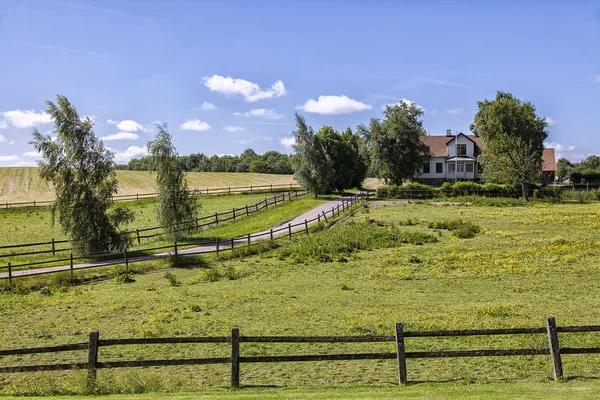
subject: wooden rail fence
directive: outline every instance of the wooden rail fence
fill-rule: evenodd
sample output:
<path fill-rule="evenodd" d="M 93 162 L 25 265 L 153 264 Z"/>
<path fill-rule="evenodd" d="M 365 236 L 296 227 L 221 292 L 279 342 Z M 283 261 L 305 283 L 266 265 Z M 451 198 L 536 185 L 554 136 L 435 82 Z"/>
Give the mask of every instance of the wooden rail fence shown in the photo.
<path fill-rule="evenodd" d="M 273 205 L 275 206 L 283 204 L 287 201 L 289 201 L 306 196 L 309 192 L 302 190 L 285 192 L 279 195 L 275 195 L 271 198 L 265 197 L 265 199 L 254 204 L 248 204 L 239 208 L 234 208 L 230 211 L 217 212 L 211 215 L 189 221 L 183 223 L 185 231 L 189 232 L 202 230 L 203 228 L 211 226 L 217 226 L 230 220 L 234 221 L 241 217 L 256 213 Z M 31 255 L 48 254 L 55 256 L 57 252 L 66 252 L 72 249 L 69 247 L 58 247 L 59 244 L 69 243 L 69 240 L 56 240 L 53 237 L 50 241 L 42 242 L 0 246 L 0 258 L 14 257 Z M 126 231 L 122 233 L 125 235 L 132 235 L 135 242 L 140 245 L 142 239 L 148 239 L 164 235 L 164 226 L 153 227 L 138 229 L 134 231 Z M 44 247 L 47 246 L 47 249 L 21 252 L 12 252 L 15 249 L 30 247 Z M 155 233 L 152 231 L 160 231 Z M 5 253 L 7 250 L 11 252 Z"/>
<path fill-rule="evenodd" d="M 600 354 L 600 347 L 574 348 L 559 346 L 559 333 L 600 332 L 600 326 L 571 326 L 557 327 L 554 317 L 548 317 L 545 327 L 529 328 L 423 331 L 405 331 L 403 323 L 396 323 L 394 336 L 241 336 L 239 328 L 233 328 L 230 336 L 108 339 L 101 339 L 97 331 L 89 333 L 89 342 L 45 347 L 0 350 L 0 357 L 85 350 L 89 351 L 87 362 L 54 364 L 0 366 L 0 373 L 10 373 L 59 370 L 88 369 L 88 385 L 94 386 L 98 369 L 112 368 L 218 364 L 231 364 L 231 387 L 240 388 L 241 364 L 260 363 L 334 361 L 357 360 L 374 360 L 391 359 L 396 360 L 399 385 L 405 385 L 409 382 L 406 360 L 420 358 L 488 357 L 499 356 L 548 355 L 553 367 L 553 378 L 558 381 L 564 378 L 561 355 L 566 354 Z M 548 339 L 548 347 L 501 350 L 417 351 L 407 351 L 406 341 L 410 338 L 435 337 L 459 337 L 489 335 L 532 335 L 535 334 L 546 334 Z M 99 361 L 99 351 L 100 347 L 117 346 L 161 344 L 179 344 L 182 343 L 226 343 L 231 345 L 231 357 L 103 361 Z M 395 342 L 396 352 L 381 352 L 325 354 L 244 356 L 241 351 L 241 343 L 376 343 L 379 342 Z"/>
<path fill-rule="evenodd" d="M 283 226 L 254 234 L 249 234 L 239 237 L 224 239 L 220 238 L 208 239 L 202 242 L 187 243 L 175 242 L 171 245 L 140 249 L 130 251 L 126 250 L 120 253 L 106 253 L 89 256 L 74 257 L 71 253 L 68 258 L 54 259 L 29 263 L 15 264 L 8 263 L 8 265 L 0 267 L 0 271 L 5 268 L 6 273 L 0 273 L 0 280 L 8 278 L 11 287 L 14 278 L 68 272 L 73 276 L 75 270 L 98 268 L 124 264 L 128 271 L 129 264 L 171 257 L 182 257 L 203 254 L 218 253 L 225 251 L 233 251 L 239 248 L 258 244 L 262 241 L 286 238 L 292 239 L 294 234 L 309 234 L 309 225 L 322 222 L 330 222 L 334 218 L 351 209 L 364 198 L 368 198 L 370 192 L 362 192 L 352 196 L 314 218 L 295 224 L 289 223 Z M 170 250 L 165 252 L 156 254 L 148 253 L 160 250 Z M 69 262 L 69 265 L 55 265 L 62 262 Z M 82 261 L 84 264 L 76 265 L 74 261 Z M 34 266 L 43 268 L 29 269 Z"/>
<path fill-rule="evenodd" d="M 192 196 L 209 195 L 218 195 L 242 193 L 260 193 L 289 188 L 290 191 L 295 189 L 300 190 L 302 186 L 291 183 L 289 184 L 279 184 L 257 185 L 253 185 L 242 187 L 227 187 L 215 188 L 197 189 L 191 190 Z M 41 207 L 51 205 L 54 201 L 38 201 L 34 200 L 29 202 L 10 202 L 0 203 L 0 210 L 6 210 L 10 208 Z M 154 192 L 152 193 L 140 193 L 125 195 L 118 195 L 112 197 L 113 202 L 130 201 L 152 198 L 156 198 L 158 193 Z"/>

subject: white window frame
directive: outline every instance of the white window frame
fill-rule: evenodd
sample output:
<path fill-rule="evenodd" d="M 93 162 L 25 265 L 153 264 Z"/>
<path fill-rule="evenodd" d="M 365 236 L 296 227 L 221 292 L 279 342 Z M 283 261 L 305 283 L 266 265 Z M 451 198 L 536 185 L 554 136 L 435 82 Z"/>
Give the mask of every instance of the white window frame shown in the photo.
<path fill-rule="evenodd" d="M 463 161 L 458 161 L 457 166 L 457 172 L 460 173 L 464 173 L 465 171 L 465 162 Z"/>
<path fill-rule="evenodd" d="M 470 162 L 466 164 L 465 171 L 468 173 L 473 173 L 474 169 L 474 167 L 473 163 Z M 470 166 L 470 171 L 469 169 Z"/>

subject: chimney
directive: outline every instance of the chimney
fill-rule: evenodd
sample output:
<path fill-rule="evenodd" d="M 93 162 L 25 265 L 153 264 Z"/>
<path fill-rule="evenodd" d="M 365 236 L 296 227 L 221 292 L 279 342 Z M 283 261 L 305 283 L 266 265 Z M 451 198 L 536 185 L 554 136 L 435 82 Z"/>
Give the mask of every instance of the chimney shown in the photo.
<path fill-rule="evenodd" d="M 447 129 L 446 134 L 447 137 L 451 137 L 452 136 L 452 132 L 451 129 Z"/>

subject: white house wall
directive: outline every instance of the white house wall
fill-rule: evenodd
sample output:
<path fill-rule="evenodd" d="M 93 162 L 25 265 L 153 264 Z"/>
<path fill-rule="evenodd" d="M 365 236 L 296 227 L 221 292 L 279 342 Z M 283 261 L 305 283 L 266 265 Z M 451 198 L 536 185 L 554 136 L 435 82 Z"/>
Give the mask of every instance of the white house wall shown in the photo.
<path fill-rule="evenodd" d="M 440 158 L 431 158 L 429 162 L 430 164 L 430 173 L 427 174 L 423 173 L 423 169 L 421 167 L 421 173 L 418 178 L 435 179 L 446 179 L 446 170 L 447 166 L 445 157 Z M 443 173 L 436 173 L 436 163 L 443 163 Z"/>
<path fill-rule="evenodd" d="M 460 135 L 448 143 L 448 158 L 456 157 L 456 144 L 466 144 L 466 156 L 473 158 L 475 158 L 474 154 L 475 146 L 474 142 L 462 135 Z"/>

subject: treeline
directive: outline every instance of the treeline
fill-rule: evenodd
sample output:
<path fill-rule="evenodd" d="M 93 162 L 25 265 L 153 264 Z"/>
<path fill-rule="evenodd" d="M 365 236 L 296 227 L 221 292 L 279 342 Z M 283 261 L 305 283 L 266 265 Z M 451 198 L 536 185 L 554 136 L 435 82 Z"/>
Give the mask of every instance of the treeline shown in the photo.
<path fill-rule="evenodd" d="M 591 155 L 577 163 L 573 163 L 564 158 L 559 159 L 557 163 L 557 169 L 556 174 L 559 179 L 570 179 L 571 183 L 592 182 L 600 182 L 600 157 L 596 155 Z"/>
<path fill-rule="evenodd" d="M 257 154 L 253 149 L 248 148 L 238 156 L 226 155 L 219 156 L 215 155 L 209 157 L 202 153 L 195 153 L 188 155 L 177 157 L 177 161 L 181 169 L 187 172 L 245 172 L 271 174 L 293 174 L 292 163 L 292 156 L 274 151 L 269 151 L 261 155 Z M 143 171 L 147 171 L 151 170 L 151 156 L 146 156 L 139 159 L 133 159 L 127 164 L 117 166 L 117 169 L 126 170 Z"/>

